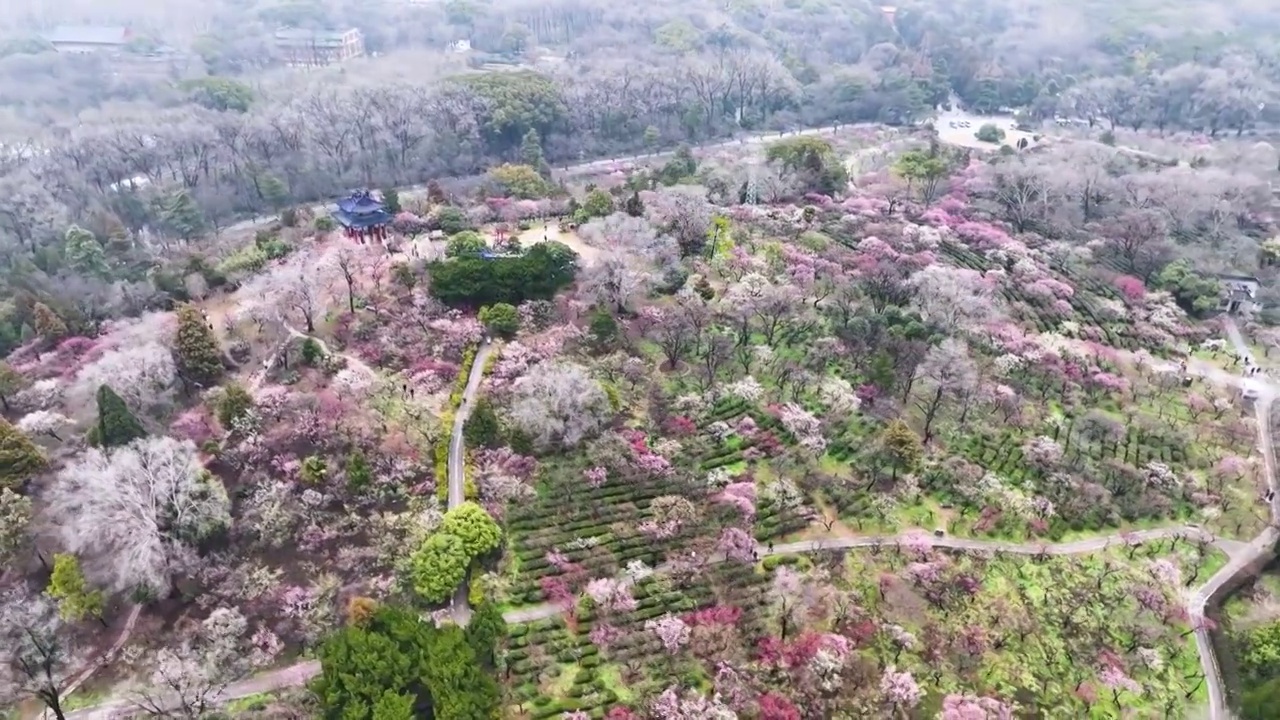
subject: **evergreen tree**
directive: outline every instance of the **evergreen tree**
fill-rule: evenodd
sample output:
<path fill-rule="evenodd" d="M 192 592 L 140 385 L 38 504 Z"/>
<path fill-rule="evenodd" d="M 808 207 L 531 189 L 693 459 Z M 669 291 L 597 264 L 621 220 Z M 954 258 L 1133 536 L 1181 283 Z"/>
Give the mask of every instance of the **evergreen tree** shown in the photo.
<path fill-rule="evenodd" d="M 107 274 L 108 270 L 105 251 L 92 232 L 75 225 L 71 225 L 65 232 L 64 251 L 68 264 L 79 273 L 92 276 L 103 276 Z"/>
<path fill-rule="evenodd" d="M 28 383 L 27 379 L 15 370 L 6 362 L 0 360 L 0 404 L 5 412 L 12 411 L 9 402 L 10 397 L 26 387 Z"/>
<path fill-rule="evenodd" d="M 0 417 L 0 488 L 10 488 L 19 491 L 31 477 L 43 471 L 47 466 L 47 461 L 40 449 L 23 433 L 6 420 Z"/>
<path fill-rule="evenodd" d="M 899 472 L 912 472 L 923 458 L 923 447 L 919 437 L 902 419 L 895 419 L 887 425 L 880 438 L 880 451 L 892 469 L 893 480 L 896 480 Z"/>
<path fill-rule="evenodd" d="M 414 720 L 414 696 L 407 694 L 400 694 L 388 689 L 374 706 L 371 715 L 371 720 Z"/>
<path fill-rule="evenodd" d="M 240 384 L 232 382 L 225 386 L 218 401 L 217 414 L 219 421 L 225 429 L 230 429 L 237 420 L 254 408 L 254 401 L 251 395 Z"/>
<path fill-rule="evenodd" d="M 361 491 L 368 487 L 372 479 L 372 474 L 367 460 L 363 452 L 357 450 L 348 457 L 345 469 L 348 488 L 357 492 Z"/>
<path fill-rule="evenodd" d="M 5 566 L 16 562 L 21 552 L 30 547 L 31 534 L 28 532 L 33 514 L 32 502 L 30 498 L 16 493 L 9 488 L 0 488 L 0 566 Z"/>
<path fill-rule="evenodd" d="M 465 439 L 468 445 L 476 447 L 495 447 L 500 444 L 502 438 L 500 422 L 491 402 L 486 397 L 482 397 L 477 400 L 475 407 L 465 423 L 463 431 Z"/>
<path fill-rule="evenodd" d="M 585 213 L 588 219 L 609 216 L 614 210 L 614 204 L 612 196 L 607 192 L 597 188 L 588 193 L 582 205 L 582 209 Z"/>
<path fill-rule="evenodd" d="M 74 555 L 59 553 L 54 556 L 54 565 L 47 591 L 50 597 L 58 601 L 59 613 L 65 620 L 79 621 L 91 616 L 97 618 L 105 627 L 106 623 L 102 616 L 104 607 L 104 595 L 101 590 L 96 590 L 89 587 L 78 560 Z"/>
<path fill-rule="evenodd" d="M 68 328 L 62 319 L 47 305 L 43 303 L 35 303 L 33 308 L 34 328 L 37 335 L 48 342 L 53 343 L 67 336 Z"/>
<path fill-rule="evenodd" d="M 651 125 L 645 128 L 642 138 L 645 147 L 651 150 L 656 148 L 661 139 L 661 135 L 660 130 L 655 126 Z"/>
<path fill-rule="evenodd" d="M 509 338 L 515 335 L 519 329 L 520 320 L 519 313 L 515 306 L 508 303 L 495 303 L 497 304 L 482 307 L 478 316 L 481 322 L 489 332 L 498 337 Z"/>
<path fill-rule="evenodd" d="M 603 308 L 598 308 L 593 314 L 589 326 L 588 339 L 594 351 L 600 353 L 608 352 L 614 347 L 618 338 L 618 324 L 613 315 Z"/>
<path fill-rule="evenodd" d="M 186 241 L 198 238 L 204 232 L 206 225 L 205 219 L 199 207 L 186 191 L 182 190 L 175 193 L 163 203 L 161 210 L 161 216 L 170 231 L 179 238 Z"/>
<path fill-rule="evenodd" d="M 258 181 L 258 191 L 272 209 L 278 212 L 288 203 L 289 197 L 288 189 L 282 180 L 275 176 L 269 174 L 261 177 Z"/>
<path fill-rule="evenodd" d="M 439 205 L 445 203 L 447 198 L 443 190 L 438 181 L 433 179 L 427 182 L 427 200 L 433 205 Z"/>
<path fill-rule="evenodd" d="M 303 341 L 300 349 L 301 359 L 304 364 L 310 366 L 316 366 L 324 357 L 324 353 L 319 343 L 314 338 L 308 337 Z"/>
<path fill-rule="evenodd" d="M 634 191 L 624 204 L 624 210 L 626 214 L 632 217 L 643 217 L 645 210 L 643 202 L 639 196 L 638 191 Z"/>
<path fill-rule="evenodd" d="M 91 438 L 92 444 L 107 448 L 123 446 L 135 440 L 146 436 L 146 431 L 124 401 L 112 388 L 104 384 L 98 388 L 96 399 L 98 414 L 98 421 Z"/>
<path fill-rule="evenodd" d="M 393 215 L 400 213 L 402 209 L 401 202 L 398 192 L 395 188 L 387 188 L 381 193 L 385 210 L 389 213 Z"/>
<path fill-rule="evenodd" d="M 498 643 L 507 637 L 508 628 L 500 608 L 490 599 L 486 599 L 475 606 L 471 619 L 465 630 L 466 636 L 477 658 L 486 668 L 491 669 L 496 665 L 495 649 Z"/>
<path fill-rule="evenodd" d="M 224 369 L 221 357 L 221 351 L 211 329 L 200 312 L 191 304 L 183 304 L 177 310 L 178 326 L 173 350 L 179 375 L 184 382 L 193 384 L 198 387 L 211 387 L 223 373 Z"/>
<path fill-rule="evenodd" d="M 521 164 L 526 165 L 540 171 L 543 166 L 546 165 L 539 135 L 536 129 L 530 129 L 523 137 L 520 149 Z"/>

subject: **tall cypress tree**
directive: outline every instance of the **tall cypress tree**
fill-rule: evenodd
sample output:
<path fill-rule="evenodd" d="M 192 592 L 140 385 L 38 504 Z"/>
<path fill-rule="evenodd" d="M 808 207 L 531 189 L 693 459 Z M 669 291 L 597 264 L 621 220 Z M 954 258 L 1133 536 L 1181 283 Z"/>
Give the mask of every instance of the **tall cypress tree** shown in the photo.
<path fill-rule="evenodd" d="M 177 309 L 178 325 L 173 351 L 179 375 L 185 382 L 194 384 L 200 387 L 212 387 L 224 371 L 218 343 L 202 314 L 191 304 L 183 304 Z"/>
<path fill-rule="evenodd" d="M 122 446 L 147 435 L 146 431 L 119 395 L 105 383 L 97 391 L 98 422 L 93 440 L 102 447 L 107 448 Z"/>

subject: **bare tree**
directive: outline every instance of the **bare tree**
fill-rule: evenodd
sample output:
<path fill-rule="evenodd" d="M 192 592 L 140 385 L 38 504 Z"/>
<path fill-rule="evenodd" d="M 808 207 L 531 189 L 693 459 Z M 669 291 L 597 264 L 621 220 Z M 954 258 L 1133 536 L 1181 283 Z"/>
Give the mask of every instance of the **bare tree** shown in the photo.
<path fill-rule="evenodd" d="M 62 633 L 62 623 L 53 602 L 43 594 L 30 596 L 13 589 L 0 598 L 0 652 L 4 656 L 3 677 L 0 686 L 0 698 L 8 702 L 20 701 L 25 696 L 34 696 L 46 705 L 58 720 L 65 720 L 66 716 L 63 708 L 66 686 L 71 680 L 69 664 L 74 650 Z"/>
<path fill-rule="evenodd" d="M 1157 211 L 1146 209 L 1135 209 L 1126 211 L 1104 223 L 1100 229 L 1105 238 L 1105 250 L 1120 262 L 1125 272 L 1147 281 L 1167 262 L 1171 254 L 1171 248 L 1166 240 L 1167 234 L 1166 223 Z"/>
<path fill-rule="evenodd" d="M 923 440 L 926 444 L 932 439 L 935 421 L 944 403 L 949 399 L 955 399 L 968 393 L 977 385 L 979 378 L 977 369 L 964 342 L 953 338 L 948 338 L 939 345 L 931 349 L 919 366 L 917 384 L 918 394 L 915 404 L 924 417 Z"/>
<path fill-rule="evenodd" d="M 336 254 L 334 262 L 344 281 L 347 289 L 349 311 L 355 313 L 355 288 L 358 275 L 357 260 L 349 248 L 343 248 Z M 312 324 L 308 315 L 308 332 L 313 332 Z"/>
<path fill-rule="evenodd" d="M 149 688 L 139 693 L 133 702 L 149 716 L 166 718 L 176 716 L 196 720 L 204 717 L 213 707 L 219 695 L 229 683 L 229 676 L 218 668 L 205 654 L 186 642 L 177 649 L 163 649 L 159 652 Z"/>

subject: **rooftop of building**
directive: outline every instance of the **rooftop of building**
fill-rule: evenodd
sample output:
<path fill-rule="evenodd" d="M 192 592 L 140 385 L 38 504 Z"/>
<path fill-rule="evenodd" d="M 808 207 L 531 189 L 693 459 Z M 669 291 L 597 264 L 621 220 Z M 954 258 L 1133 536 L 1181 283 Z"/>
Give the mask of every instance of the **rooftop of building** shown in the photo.
<path fill-rule="evenodd" d="M 1225 281 L 1245 282 L 1248 283 L 1260 284 L 1260 281 L 1257 277 L 1243 274 L 1222 274 L 1221 273 L 1214 275 L 1219 279 Z"/>
<path fill-rule="evenodd" d="M 281 28 L 275 32 L 274 37 L 277 41 L 288 42 L 328 42 L 339 43 L 343 41 L 346 35 L 356 29 L 352 28 L 341 30 L 323 30 L 303 28 Z"/>
<path fill-rule="evenodd" d="M 336 203 L 337 209 L 331 214 L 344 227 L 364 228 L 389 223 L 393 217 L 385 210 L 384 204 L 371 192 L 367 190 L 359 190 L 346 197 L 338 199 Z"/>
<path fill-rule="evenodd" d="M 68 26 L 59 26 L 44 36 L 52 44 L 82 44 L 123 45 L 128 43 L 131 38 L 130 29 L 124 26 Z"/>

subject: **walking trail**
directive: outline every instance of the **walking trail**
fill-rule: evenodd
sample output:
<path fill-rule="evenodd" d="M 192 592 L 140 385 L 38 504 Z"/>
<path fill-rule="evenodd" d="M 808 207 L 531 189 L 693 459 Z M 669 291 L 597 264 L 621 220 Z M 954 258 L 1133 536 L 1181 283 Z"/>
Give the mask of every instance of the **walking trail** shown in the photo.
<path fill-rule="evenodd" d="M 453 509 L 465 502 L 465 463 L 464 426 L 473 409 L 487 360 L 494 347 L 486 338 L 478 347 L 469 374 L 460 405 L 455 413 L 448 451 L 447 471 L 448 485 L 448 495 L 447 508 Z M 471 615 L 468 596 L 468 583 L 464 582 L 456 589 L 451 602 L 451 609 L 454 620 L 460 625 L 466 625 Z"/>

